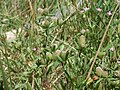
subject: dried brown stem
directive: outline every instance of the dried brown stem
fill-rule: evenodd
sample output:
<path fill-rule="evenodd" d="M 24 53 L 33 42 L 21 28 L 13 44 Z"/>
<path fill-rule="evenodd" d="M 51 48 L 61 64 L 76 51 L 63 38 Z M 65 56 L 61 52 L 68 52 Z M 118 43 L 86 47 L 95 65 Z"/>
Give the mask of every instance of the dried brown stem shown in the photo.
<path fill-rule="evenodd" d="M 32 25 L 31 29 L 34 30 L 34 26 L 35 18 L 35 8 L 36 0 L 33 1 L 33 6 L 31 0 L 28 0 L 30 8 L 32 15 Z M 36 32 L 37 34 L 37 31 Z"/>
<path fill-rule="evenodd" d="M 102 39 L 98 49 L 96 53 L 95 57 L 90 68 L 86 78 L 85 80 L 87 80 L 89 78 L 92 71 L 94 65 L 96 61 L 96 59 L 99 53 L 104 41 L 108 31 L 113 18 L 117 9 L 119 5 L 117 5 L 114 11 L 108 24 L 106 28 L 106 31 L 105 31 Z"/>
<path fill-rule="evenodd" d="M 34 89 L 34 71 L 32 74 L 32 89 Z"/>

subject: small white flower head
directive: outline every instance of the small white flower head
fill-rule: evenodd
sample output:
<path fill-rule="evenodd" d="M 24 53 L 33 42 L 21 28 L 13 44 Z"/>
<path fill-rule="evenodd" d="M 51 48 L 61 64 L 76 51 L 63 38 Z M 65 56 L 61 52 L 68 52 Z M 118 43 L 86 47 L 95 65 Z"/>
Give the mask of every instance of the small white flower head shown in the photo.
<path fill-rule="evenodd" d="M 80 32 L 82 33 L 80 34 L 85 34 L 86 30 L 84 29 L 83 28 Z"/>
<path fill-rule="evenodd" d="M 86 32 L 90 32 L 89 29 L 86 29 Z"/>
<path fill-rule="evenodd" d="M 8 22 L 8 19 L 3 19 L 2 22 Z"/>
<path fill-rule="evenodd" d="M 31 49 L 34 51 L 35 51 L 38 49 L 36 48 Z"/>
<path fill-rule="evenodd" d="M 19 33 L 23 30 L 20 28 L 19 27 L 18 32 L 16 31 L 18 30 L 14 29 L 5 33 L 6 35 L 6 40 L 7 42 L 11 42 L 15 41 L 17 37 L 16 38 L 17 34 L 21 34 Z"/>
<path fill-rule="evenodd" d="M 85 10 L 82 10 L 81 9 L 80 14 L 85 12 L 83 11 Z"/>
<path fill-rule="evenodd" d="M 110 50 L 111 51 L 113 52 L 115 49 L 114 47 L 111 47 Z"/>
<path fill-rule="evenodd" d="M 29 67 L 32 67 L 33 65 L 32 61 L 28 61 L 27 63 Z"/>
<path fill-rule="evenodd" d="M 113 12 L 109 11 L 106 13 L 110 16 L 113 14 L 111 13 Z"/>
<path fill-rule="evenodd" d="M 85 11 L 87 11 L 91 8 L 86 7 L 82 9 Z"/>
<path fill-rule="evenodd" d="M 58 19 L 62 18 L 62 15 L 60 10 L 58 10 L 55 15 L 56 18 Z"/>
<path fill-rule="evenodd" d="M 116 0 L 118 4 L 119 3 L 120 5 L 120 0 Z"/>
<path fill-rule="evenodd" d="M 76 11 L 75 7 L 70 7 L 70 13 L 72 14 L 76 12 Z"/>
<path fill-rule="evenodd" d="M 118 60 L 117 63 L 120 64 L 120 60 Z"/>
<path fill-rule="evenodd" d="M 14 32 L 8 31 L 10 32 L 6 32 L 6 38 L 7 42 L 11 42 L 15 40 L 16 38 L 16 34 Z"/>
<path fill-rule="evenodd" d="M 25 18 L 28 18 L 28 15 L 26 13 Z"/>
<path fill-rule="evenodd" d="M 100 8 L 96 8 L 97 11 L 101 12 L 103 10 Z"/>
<path fill-rule="evenodd" d="M 39 14 L 42 14 L 44 11 L 44 9 L 40 8 L 37 9 L 37 10 Z"/>

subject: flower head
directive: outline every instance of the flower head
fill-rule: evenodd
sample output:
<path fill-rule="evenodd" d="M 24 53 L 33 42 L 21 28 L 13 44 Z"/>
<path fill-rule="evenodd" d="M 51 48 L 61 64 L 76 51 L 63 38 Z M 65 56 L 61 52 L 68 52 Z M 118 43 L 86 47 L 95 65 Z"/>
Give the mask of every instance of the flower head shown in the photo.
<path fill-rule="evenodd" d="M 101 12 L 103 10 L 100 8 L 96 8 L 97 11 Z"/>
<path fill-rule="evenodd" d="M 84 11 L 85 10 L 81 10 L 80 13 L 83 13 Z"/>
<path fill-rule="evenodd" d="M 120 60 L 118 60 L 117 63 L 120 64 Z"/>
<path fill-rule="evenodd" d="M 116 48 L 112 47 L 111 46 L 110 51 L 114 51 L 115 49 Z"/>
<path fill-rule="evenodd" d="M 6 38 L 7 42 L 11 42 L 15 40 L 16 38 L 16 34 L 14 32 L 10 31 L 8 32 L 6 32 Z"/>
<path fill-rule="evenodd" d="M 35 51 L 38 49 L 36 48 L 31 49 L 34 51 Z"/>
<path fill-rule="evenodd" d="M 106 13 L 110 16 L 112 15 L 112 12 L 110 11 Z"/>
<path fill-rule="evenodd" d="M 86 7 L 82 9 L 85 11 L 86 11 L 90 9 L 91 8 Z"/>

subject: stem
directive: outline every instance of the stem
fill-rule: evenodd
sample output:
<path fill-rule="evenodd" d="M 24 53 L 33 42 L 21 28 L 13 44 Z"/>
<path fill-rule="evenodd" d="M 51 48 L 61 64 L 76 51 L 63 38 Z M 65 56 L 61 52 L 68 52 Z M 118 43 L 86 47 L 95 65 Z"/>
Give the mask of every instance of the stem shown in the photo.
<path fill-rule="evenodd" d="M 87 80 L 89 78 L 92 71 L 94 65 L 96 61 L 96 59 L 99 53 L 104 41 L 108 31 L 113 18 L 117 9 L 119 5 L 120 4 L 118 4 L 115 9 L 112 15 L 108 24 L 106 28 L 106 31 L 105 31 L 102 39 L 98 49 L 96 53 L 95 57 L 90 68 L 86 78 L 85 80 Z"/>

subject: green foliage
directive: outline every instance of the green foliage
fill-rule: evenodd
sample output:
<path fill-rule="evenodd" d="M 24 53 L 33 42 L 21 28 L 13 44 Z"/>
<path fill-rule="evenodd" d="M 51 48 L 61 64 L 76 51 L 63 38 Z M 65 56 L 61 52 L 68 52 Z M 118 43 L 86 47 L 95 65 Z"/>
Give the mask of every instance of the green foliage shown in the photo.
<path fill-rule="evenodd" d="M 120 70 L 119 66 L 120 62 L 120 20 L 119 16 L 120 14 L 119 7 L 115 13 L 115 14 L 110 25 L 108 32 L 98 56 L 95 65 L 89 78 L 87 81 L 85 80 L 93 60 L 102 38 L 105 31 L 116 6 L 118 5 L 117 1 L 105 0 L 89 0 L 53 0 L 51 3 L 51 0 L 0 0 L 0 75 L 0 79 L 3 83 L 3 86 L 5 90 L 51 90 L 100 90 L 104 89 L 109 90 L 116 90 L 120 88 L 120 80 L 119 82 L 120 74 Z M 15 35 L 13 36 L 8 36 L 7 32 L 13 33 L 8 35 Z M 8 41 L 11 40 L 11 42 Z"/>

